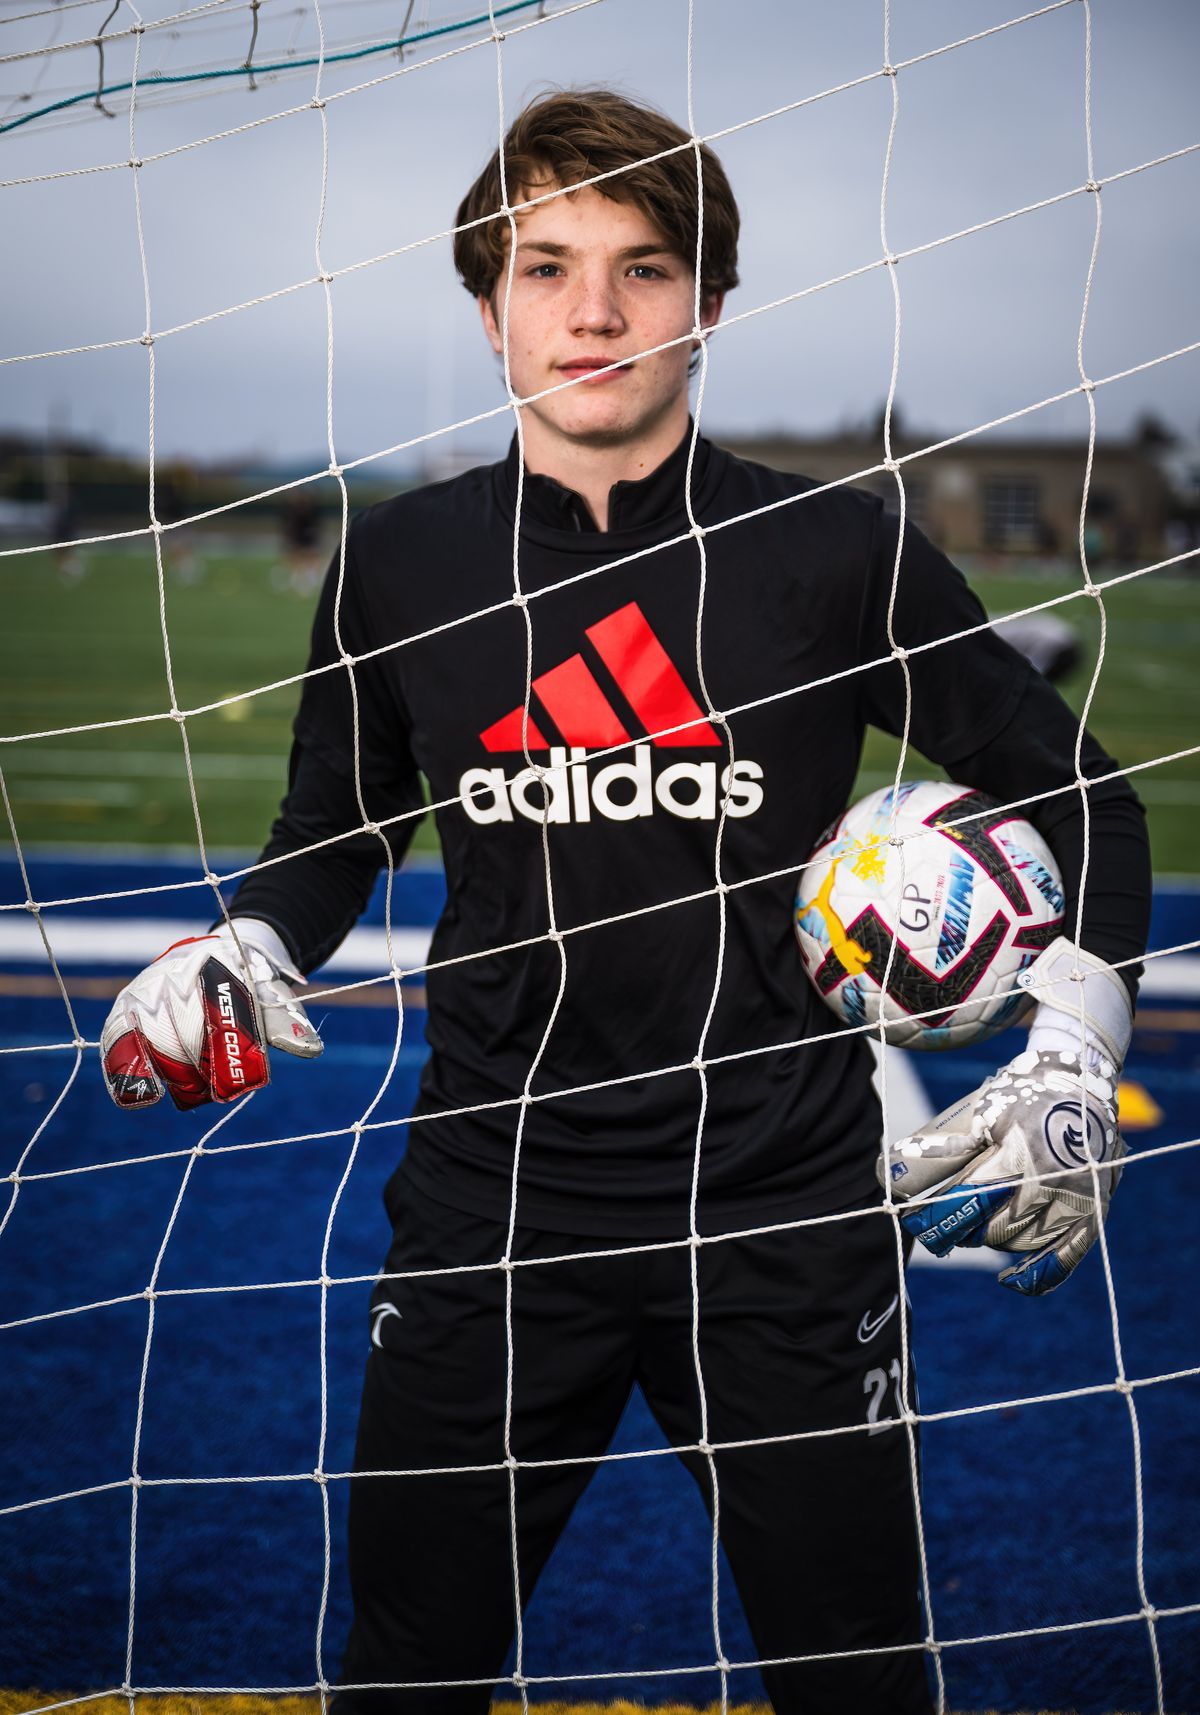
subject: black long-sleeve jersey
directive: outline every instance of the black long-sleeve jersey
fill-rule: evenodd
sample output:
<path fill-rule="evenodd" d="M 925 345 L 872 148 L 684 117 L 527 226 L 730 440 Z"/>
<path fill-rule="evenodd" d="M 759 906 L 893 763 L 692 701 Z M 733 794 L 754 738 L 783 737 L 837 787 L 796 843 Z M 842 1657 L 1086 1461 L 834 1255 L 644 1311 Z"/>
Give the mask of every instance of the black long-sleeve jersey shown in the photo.
<path fill-rule="evenodd" d="M 335 842 L 250 874 L 231 908 L 273 923 L 309 971 L 338 944 L 364 906 L 384 854 L 377 834 L 365 831 L 355 788 L 355 754 L 367 814 L 401 856 L 423 808 L 419 772 L 428 777 L 444 856 L 449 899 L 434 935 L 427 981 L 429 1046 L 405 1170 L 430 1196 L 469 1213 L 507 1216 L 522 1091 L 556 1009 L 531 1085 L 519 1160 L 518 1220 L 552 1230 L 655 1238 L 685 1233 L 702 1096 L 695 1062 L 717 974 L 720 914 L 714 854 L 721 806 L 725 926 L 719 988 L 704 1046 L 707 1081 L 698 1188 L 702 1231 L 824 1213 L 872 1197 L 880 1121 L 865 1040 L 843 1032 L 805 980 L 791 924 L 796 873 L 851 794 L 867 722 L 898 735 L 904 727 L 905 676 L 886 635 L 898 525 L 876 499 L 746 463 L 699 439 L 691 484 L 707 570 L 685 512 L 688 439 L 649 477 L 611 490 L 609 531 L 600 534 L 580 498 L 548 478 L 525 475 L 517 558 L 522 598 L 513 601 L 518 456 L 372 507 L 351 525 L 340 587 L 336 557 L 318 609 L 283 807 L 262 857 L 279 858 L 319 841 Z M 956 779 L 1007 803 L 1051 792 L 1027 810 L 1059 859 L 1073 926 L 1083 864 L 1083 812 L 1074 781 L 1077 718 L 1029 664 L 994 634 L 959 572 L 911 526 L 906 530 L 892 622 L 912 680 L 911 743 Z M 1136 958 L 1145 946 L 1151 884 L 1144 821 L 1135 793 L 1120 778 L 1090 787 L 1091 837 L 1082 941 L 1109 962 Z M 1089 736 L 1081 760 L 1089 779 L 1115 766 Z M 703 684 L 728 726 L 709 720 L 697 663 L 697 613 Z M 543 850 L 543 804 L 556 933 L 551 931 Z M 552 773 L 542 783 L 526 766 L 525 749 Z M 533 692 L 525 715 L 528 615 Z"/>

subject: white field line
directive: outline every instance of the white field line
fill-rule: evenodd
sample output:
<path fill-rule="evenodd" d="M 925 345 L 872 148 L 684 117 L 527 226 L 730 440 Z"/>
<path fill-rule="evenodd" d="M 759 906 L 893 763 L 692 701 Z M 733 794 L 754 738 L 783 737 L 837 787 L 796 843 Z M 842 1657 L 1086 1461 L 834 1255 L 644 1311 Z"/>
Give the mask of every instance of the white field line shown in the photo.
<path fill-rule="evenodd" d="M 55 913 L 55 950 L 62 963 L 137 971 L 176 940 L 207 932 L 211 918 L 135 917 L 115 918 Z M 1143 998 L 1200 999 L 1200 954 L 1175 954 L 1148 962 L 1139 991 Z M 357 926 L 321 969 L 330 973 L 384 974 L 390 969 L 383 927 Z M 12 912 L 0 916 L 0 962 L 43 964 L 46 953 L 33 919 Z M 411 972 L 426 964 L 433 930 L 422 925 L 393 926 L 393 941 L 402 970 Z"/>
<path fill-rule="evenodd" d="M 64 964 L 112 967 L 119 971 L 136 972 L 178 940 L 206 933 L 212 919 L 75 917 L 55 914 L 55 953 Z M 384 928 L 358 927 L 322 967 L 323 972 L 383 975 L 391 969 Z M 45 951 L 34 920 L 15 916 L 0 920 L 0 965 L 45 963 Z M 391 942 L 403 970 L 423 967 L 427 961 L 432 931 L 423 927 L 393 928 Z"/>
<path fill-rule="evenodd" d="M 203 920 L 158 918 L 103 919 L 65 915 L 56 918 L 54 944 L 61 965 L 107 966 L 134 973 L 177 940 L 205 932 L 209 924 Z M 932 1116 L 933 1109 L 920 1080 L 912 1054 L 888 1048 L 888 1109 L 895 1137 L 906 1135 Z M 323 974 L 384 975 L 390 967 L 384 929 L 358 926 L 322 968 Z M 1140 987 L 1143 996 L 1200 997 L 1200 956 L 1181 954 L 1149 963 Z M 44 963 L 44 947 L 35 921 L 9 916 L 0 919 L 0 966 Z M 909 1265 L 984 1269 L 995 1273 L 1005 1258 L 987 1249 L 955 1249 L 944 1259 L 936 1258 L 917 1245 Z M 427 963 L 432 931 L 424 927 L 392 927 L 392 951 L 404 970 L 418 970 Z M 875 1082 L 879 1082 L 879 1044 L 867 1037 L 876 1058 Z"/>
<path fill-rule="evenodd" d="M 167 779 L 184 773 L 178 751 L 115 751 L 33 746 L 14 748 L 12 756 L 5 761 L 6 772 L 13 774 L 66 775 L 80 781 L 136 776 Z M 192 764 L 195 775 L 235 779 L 250 778 L 284 782 L 287 771 L 287 752 L 283 749 L 275 753 L 201 753 L 193 756 Z"/>

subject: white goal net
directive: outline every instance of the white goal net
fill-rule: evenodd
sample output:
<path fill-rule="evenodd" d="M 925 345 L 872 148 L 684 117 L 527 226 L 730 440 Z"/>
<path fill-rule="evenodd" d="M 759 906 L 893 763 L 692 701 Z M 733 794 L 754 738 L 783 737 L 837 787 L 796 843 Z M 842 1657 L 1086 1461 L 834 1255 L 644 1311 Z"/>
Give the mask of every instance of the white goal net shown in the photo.
<path fill-rule="evenodd" d="M 702 524 L 692 463 L 703 435 L 763 458 L 818 455 L 817 488 L 868 487 L 900 518 L 893 599 L 908 528 L 952 535 L 972 493 L 983 521 L 964 561 L 992 614 L 1065 619 L 1083 646 L 1074 702 L 1143 797 L 1182 871 L 1200 779 L 1194 676 L 1200 512 L 1187 487 L 1200 331 L 1183 278 L 1200 151 L 1183 79 L 1199 33 L 1187 7 L 1061 0 L 1026 11 L 878 0 L 845 6 L 565 0 L 455 6 L 435 0 L 217 0 L 176 10 L 157 0 L 6 0 L 0 11 L 0 183 L 9 303 L 0 362 L 0 588 L 12 624 L 0 761 L 7 836 L 0 914 L 0 1061 L 7 1118 L 0 1239 L 0 1369 L 11 1401 L 0 1510 L 12 1621 L 0 1679 L 24 1711 L 169 1692 L 332 1696 L 349 1614 L 343 1541 L 367 1302 L 385 1244 L 375 1204 L 403 1146 L 420 1065 L 440 871 L 428 849 L 396 869 L 354 758 L 361 834 L 379 836 L 383 875 L 374 906 L 305 996 L 328 1051 L 230 1108 L 117 1116 L 102 1088 L 98 1034 L 115 989 L 178 937 L 205 932 L 253 866 L 248 812 L 282 792 L 320 538 L 344 580 L 349 521 L 364 497 L 499 458 L 524 425 L 504 315 L 500 388 L 449 268 L 458 197 L 528 98 L 548 83 L 634 90 L 684 124 L 701 186 L 703 142 L 726 164 L 746 218 L 742 290 L 714 329 L 696 328 L 685 534 L 696 565 L 695 714 L 645 715 L 645 734 L 589 747 L 610 763 L 700 720 L 728 753 L 712 773 L 711 939 L 695 960 L 707 1001 L 692 1058 L 653 1075 L 693 1080 L 692 1206 L 677 1239 L 621 1247 L 689 1258 L 699 1436 L 683 1450 L 629 1415 L 528 1610 L 519 1567 L 522 1452 L 511 1435 L 523 1353 L 513 1305 L 523 1146 L 578 940 L 617 919 L 561 922 L 554 889 L 557 825 L 595 804 L 576 755 L 540 742 L 534 652 L 544 588 L 527 584 L 519 486 L 508 602 L 521 617 L 524 697 L 482 780 L 430 809 L 479 822 L 489 789 L 541 824 L 545 942 L 556 960 L 541 1041 L 521 1084 L 482 1106 L 509 1112 L 513 1143 L 502 1331 L 515 1640 L 499 1698 L 761 1702 L 762 1674 L 721 1548 L 721 1443 L 709 1435 L 701 1256 L 730 1237 L 705 1234 L 698 1203 L 713 1069 L 821 1050 L 819 1037 L 714 1052 L 712 1022 L 725 1004 L 728 897 L 780 878 L 728 873 L 726 828 L 758 784 L 738 767 L 738 721 L 828 682 L 817 677 L 722 708 L 708 694 L 705 624 L 711 538 L 758 515 Z M 918 1402 L 905 1323 L 900 1364 L 868 1371 L 861 1434 L 891 1420 L 906 1437 L 921 1563 L 922 1639 L 938 1706 L 1178 1710 L 1200 1695 L 1200 1574 L 1172 1447 L 1194 1414 L 1200 1358 L 1188 1317 L 1200 911 L 1184 882 L 1162 888 L 1123 1104 L 1131 1154 L 1111 1227 L 1061 1300 L 995 1306 L 994 1253 L 913 1280 Z M 893 1139 L 980 1079 L 877 1048 L 885 1133 Z M 869 752 L 863 786 L 922 775 L 906 725 L 897 750 Z M 1047 532 L 1049 469 L 1063 469 L 1071 531 Z M 675 1468 L 681 1450 L 704 1465 L 708 1518 Z M 577 574 L 591 580 L 676 544 L 659 543 Z M 909 654 L 889 615 L 888 648 L 907 678 Z M 506 183 L 502 220 L 530 206 Z"/>

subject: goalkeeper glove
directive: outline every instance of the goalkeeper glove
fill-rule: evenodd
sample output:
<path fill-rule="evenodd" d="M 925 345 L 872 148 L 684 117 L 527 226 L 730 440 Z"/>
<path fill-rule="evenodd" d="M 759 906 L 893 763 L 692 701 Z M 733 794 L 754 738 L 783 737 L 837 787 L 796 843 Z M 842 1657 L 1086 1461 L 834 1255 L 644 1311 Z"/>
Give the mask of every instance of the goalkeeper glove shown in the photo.
<path fill-rule="evenodd" d="M 238 918 L 235 935 L 227 922 L 211 934 L 178 941 L 120 991 L 101 1033 L 102 1066 L 110 1095 L 119 1107 L 143 1107 L 158 1102 L 165 1086 L 177 1108 L 189 1109 L 210 1101 L 229 1102 L 269 1082 L 267 1044 L 304 1058 L 319 1055 L 324 1045 L 289 986 L 304 983 L 277 931 L 257 919 Z"/>
<path fill-rule="evenodd" d="M 1121 978 L 1107 964 L 1060 937 L 1017 980 L 1039 999 L 1026 1050 L 974 1092 L 883 1152 L 877 1175 L 897 1201 L 915 1203 L 900 1219 L 904 1228 L 939 1257 L 958 1244 L 987 1245 L 1022 1254 L 998 1276 L 1003 1284 L 1028 1296 L 1051 1292 L 1069 1276 L 1095 1241 L 1119 1177 L 1125 1148 L 1117 1123 L 1118 1079 L 1131 1034 L 1132 1006 Z M 1085 1019 L 1082 1044 L 1079 1007 L 1081 993 Z"/>

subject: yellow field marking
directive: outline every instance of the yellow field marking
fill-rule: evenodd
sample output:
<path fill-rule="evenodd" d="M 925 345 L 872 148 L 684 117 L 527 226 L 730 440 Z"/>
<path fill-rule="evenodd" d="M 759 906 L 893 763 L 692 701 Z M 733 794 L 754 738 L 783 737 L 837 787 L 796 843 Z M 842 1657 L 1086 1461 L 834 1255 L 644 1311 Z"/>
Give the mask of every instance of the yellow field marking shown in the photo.
<path fill-rule="evenodd" d="M 839 859 L 832 862 L 825 880 L 814 899 L 806 904 L 798 903 L 796 909 L 798 919 L 812 909 L 818 912 L 825 924 L 831 948 L 849 975 L 861 974 L 871 962 L 871 953 L 850 938 L 831 902 L 831 895 Z"/>
<path fill-rule="evenodd" d="M 1162 1121 L 1163 1112 L 1142 1084 L 1131 1081 L 1121 1080 L 1118 1090 L 1118 1120 L 1123 1130 L 1151 1129 Z"/>

